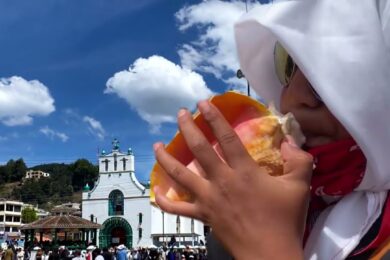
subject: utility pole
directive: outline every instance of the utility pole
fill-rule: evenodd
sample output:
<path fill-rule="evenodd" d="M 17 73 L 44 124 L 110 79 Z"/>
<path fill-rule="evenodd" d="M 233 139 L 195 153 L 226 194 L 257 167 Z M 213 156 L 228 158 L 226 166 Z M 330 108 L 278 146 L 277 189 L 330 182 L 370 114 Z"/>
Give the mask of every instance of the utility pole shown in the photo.
<path fill-rule="evenodd" d="M 164 215 L 164 211 L 160 211 L 162 212 L 162 225 L 163 239 L 163 246 L 165 246 L 165 222 Z"/>

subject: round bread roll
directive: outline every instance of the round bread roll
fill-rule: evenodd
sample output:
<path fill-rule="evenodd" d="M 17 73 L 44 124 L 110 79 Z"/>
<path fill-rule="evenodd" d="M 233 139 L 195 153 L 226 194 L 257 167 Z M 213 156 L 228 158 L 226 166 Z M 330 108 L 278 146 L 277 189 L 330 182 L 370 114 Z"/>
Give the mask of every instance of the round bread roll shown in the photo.
<path fill-rule="evenodd" d="M 286 134 L 292 135 L 298 145 L 304 144 L 304 139 L 298 124 L 291 114 L 282 115 L 272 108 L 268 108 L 263 104 L 245 95 L 230 91 L 224 94 L 212 97 L 210 101 L 218 108 L 225 118 L 234 129 L 251 157 L 269 174 L 273 176 L 278 176 L 283 174 L 283 162 L 280 151 L 281 144 Z M 150 176 L 151 184 L 150 199 L 151 203 L 155 204 L 155 195 L 152 189 L 156 186 L 170 199 L 174 201 L 192 201 L 191 194 L 177 185 L 157 162 L 153 168 Z M 187 146 L 183 137 L 179 131 L 172 140 L 166 147 L 167 152 L 169 153 L 182 163 L 189 169 L 199 175 L 205 175 L 202 169 Z M 213 146 L 214 149 L 222 160 L 224 160 L 221 150 L 211 130 L 199 112 L 194 114 L 195 123 Z"/>

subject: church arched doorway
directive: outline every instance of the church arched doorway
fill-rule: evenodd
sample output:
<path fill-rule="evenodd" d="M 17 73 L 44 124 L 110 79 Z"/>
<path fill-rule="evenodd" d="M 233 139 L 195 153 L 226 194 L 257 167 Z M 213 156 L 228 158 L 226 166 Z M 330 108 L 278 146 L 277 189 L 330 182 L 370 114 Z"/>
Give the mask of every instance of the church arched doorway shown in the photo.
<path fill-rule="evenodd" d="M 126 232 L 124 228 L 122 227 L 114 227 L 111 232 L 111 240 L 112 244 L 116 246 L 122 244 L 126 244 Z"/>
<path fill-rule="evenodd" d="M 104 222 L 100 231 L 99 238 L 99 248 L 108 247 L 114 245 L 118 245 L 123 244 L 127 246 L 125 247 L 132 248 L 132 229 L 130 225 L 124 218 L 118 217 L 113 217 L 108 219 Z"/>

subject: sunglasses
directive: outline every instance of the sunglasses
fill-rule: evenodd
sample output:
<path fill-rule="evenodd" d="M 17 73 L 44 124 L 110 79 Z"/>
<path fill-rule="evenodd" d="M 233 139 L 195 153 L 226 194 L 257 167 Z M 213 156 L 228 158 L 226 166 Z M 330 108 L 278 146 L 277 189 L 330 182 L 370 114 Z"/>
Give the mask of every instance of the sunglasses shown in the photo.
<path fill-rule="evenodd" d="M 288 86 L 293 78 L 298 68 L 298 67 L 292 58 L 284 48 L 279 42 L 276 42 L 274 49 L 274 56 L 275 70 L 278 78 L 280 82 L 283 86 Z M 318 93 L 315 90 L 310 84 L 311 89 L 316 99 L 322 102 L 322 100 Z"/>

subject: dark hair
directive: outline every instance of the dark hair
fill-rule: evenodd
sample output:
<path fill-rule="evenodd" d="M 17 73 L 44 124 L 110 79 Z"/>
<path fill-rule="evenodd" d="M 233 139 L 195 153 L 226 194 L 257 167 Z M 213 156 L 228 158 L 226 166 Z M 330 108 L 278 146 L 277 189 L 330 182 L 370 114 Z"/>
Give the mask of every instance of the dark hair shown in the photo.
<path fill-rule="evenodd" d="M 98 248 L 97 248 L 93 250 L 92 253 L 92 259 L 94 260 L 97 256 L 101 254 L 101 250 Z"/>

